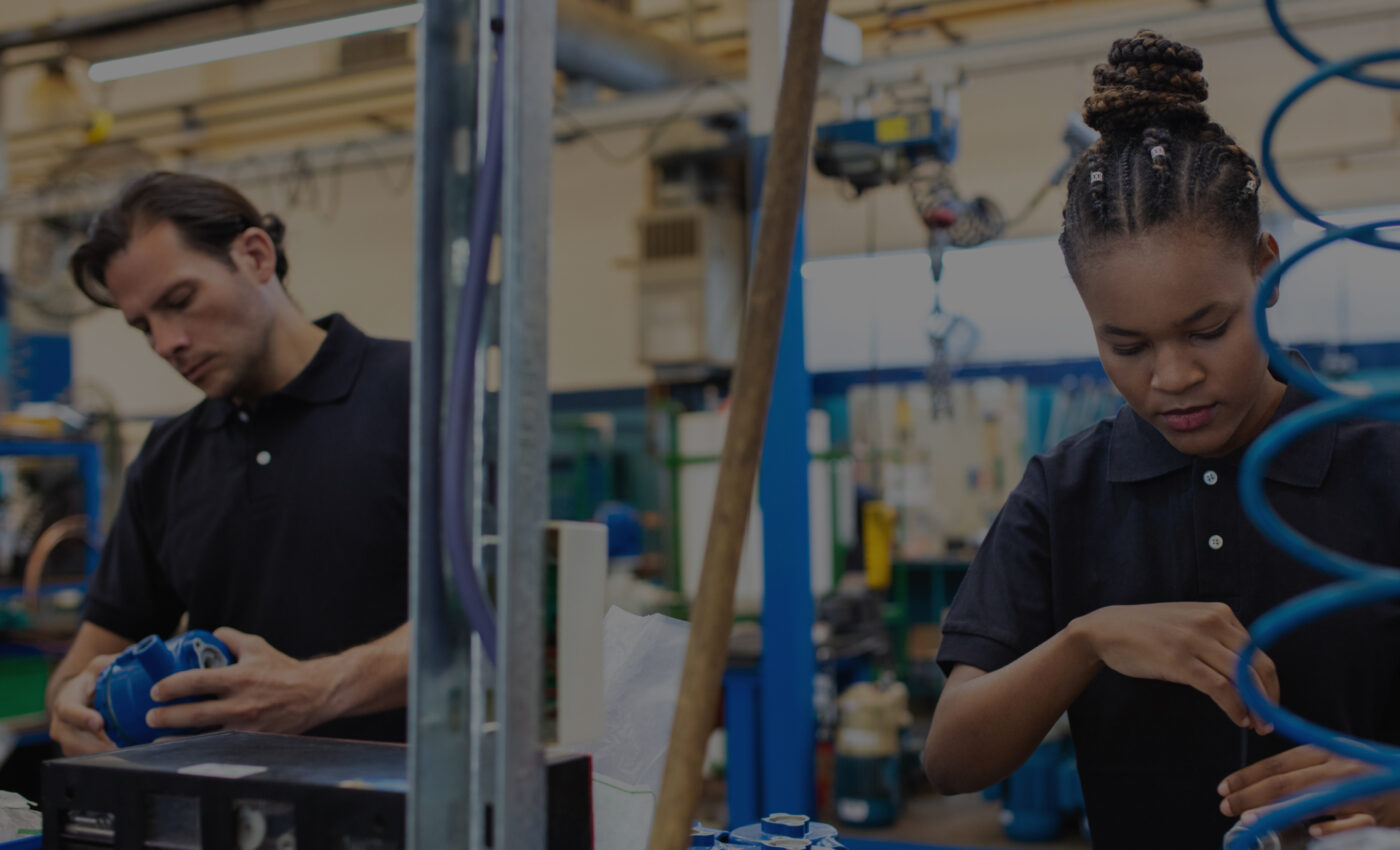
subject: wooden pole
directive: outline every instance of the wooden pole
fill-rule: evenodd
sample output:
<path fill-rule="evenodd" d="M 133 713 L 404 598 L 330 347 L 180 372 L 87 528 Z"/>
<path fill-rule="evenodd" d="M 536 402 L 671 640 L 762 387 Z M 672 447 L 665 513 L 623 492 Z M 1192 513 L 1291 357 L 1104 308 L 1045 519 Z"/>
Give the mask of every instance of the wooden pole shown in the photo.
<path fill-rule="evenodd" d="M 809 157 L 809 139 L 822 50 L 821 41 L 828 0 L 794 0 L 774 126 L 768 153 L 761 200 L 759 229 L 733 381 L 730 412 L 698 591 L 691 609 L 691 628 L 664 776 L 648 850 L 685 850 L 700 797 L 704 751 L 716 714 L 732 624 L 735 586 L 761 452 L 783 319 L 797 225 L 802 208 Z M 793 604 L 811 604 L 807 598 Z"/>

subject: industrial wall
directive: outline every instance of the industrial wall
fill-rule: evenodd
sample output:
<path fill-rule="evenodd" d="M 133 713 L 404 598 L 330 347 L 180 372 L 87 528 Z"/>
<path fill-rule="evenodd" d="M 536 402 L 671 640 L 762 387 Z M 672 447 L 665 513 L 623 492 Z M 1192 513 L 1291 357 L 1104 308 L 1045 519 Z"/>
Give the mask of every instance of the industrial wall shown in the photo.
<path fill-rule="evenodd" d="M 556 391 L 646 384 L 651 373 L 637 362 L 634 217 L 644 209 L 647 178 L 644 157 L 618 165 L 598 145 L 618 156 L 643 142 L 643 131 L 629 129 L 557 146 L 554 167 L 550 380 Z M 407 337 L 413 324 L 412 190 L 403 182 L 405 163 L 343 173 L 337 181 L 338 203 L 330 204 L 330 182 L 321 181 L 317 198 L 290 195 L 285 185 L 253 190 L 258 201 L 283 213 L 289 225 L 293 293 L 310 314 L 341 310 L 372 333 Z M 987 194 L 1012 213 L 1030 197 L 1065 154 L 1059 139 L 1068 113 L 1077 110 L 1089 88 L 1090 70 L 1106 50 L 1107 42 L 1090 52 L 969 73 L 961 95 L 962 149 L 955 176 L 964 194 Z M 1329 85 L 1289 116 L 1280 149 L 1292 183 L 1304 197 L 1326 209 L 1400 203 L 1400 96 L 1348 85 Z M 1202 39 L 1213 114 L 1254 151 L 1269 108 L 1308 69 L 1272 35 L 1263 31 L 1243 38 Z M 74 328 L 76 380 L 100 383 L 120 399 L 125 414 L 156 415 L 176 411 L 196 397 L 113 315 L 82 319 Z M 810 257 L 919 248 L 924 237 L 903 189 L 886 189 L 852 202 L 841 188 L 813 173 L 806 222 Z M 1046 267 L 1024 286 L 1058 285 L 1062 297 L 1036 299 L 1036 338 L 1042 356 L 1063 356 L 1068 345 L 1083 347 L 1083 317 L 1060 268 Z M 1303 32 L 1319 49 L 1340 55 L 1400 42 L 1399 9 L 1387 17 L 1309 27 Z M 1004 297 L 1020 281 L 997 281 L 997 286 L 966 286 L 967 297 L 989 299 L 966 308 L 977 315 L 992 355 L 1000 332 L 1017 324 L 1027 302 Z M 1054 234 L 1063 196 L 1056 191 L 1011 238 Z M 868 321 L 846 328 L 827 316 L 820 336 L 834 341 L 845 332 L 869 339 Z M 1334 328 L 1338 316 L 1316 315 L 1318 328 Z M 823 105 L 827 121 L 836 116 L 835 104 Z"/>

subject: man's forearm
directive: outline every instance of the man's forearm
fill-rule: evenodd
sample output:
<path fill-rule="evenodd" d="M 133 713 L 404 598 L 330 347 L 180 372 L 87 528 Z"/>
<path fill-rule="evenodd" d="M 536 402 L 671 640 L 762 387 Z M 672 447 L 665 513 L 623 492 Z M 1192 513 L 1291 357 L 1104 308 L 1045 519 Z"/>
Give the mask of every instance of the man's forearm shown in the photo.
<path fill-rule="evenodd" d="M 51 675 L 45 691 L 45 706 L 52 711 L 56 699 L 65 684 L 84 672 L 96 657 L 116 654 L 133 642 L 100 626 L 85 621 L 80 626 L 68 651 Z"/>
<path fill-rule="evenodd" d="M 72 680 L 80 671 L 73 670 L 65 671 L 59 667 L 50 677 L 46 686 L 44 703 L 46 711 L 53 712 L 57 695 L 65 684 Z"/>
<path fill-rule="evenodd" d="M 384 637 L 338 654 L 309 662 L 325 675 L 330 685 L 324 719 L 364 715 L 406 706 L 411 632 L 410 624 L 406 623 Z"/>
<path fill-rule="evenodd" d="M 91 659 L 84 653 L 75 653 L 70 651 L 60 662 L 51 674 L 45 689 L 45 703 L 46 709 L 52 711 L 58 694 L 66 684 L 82 672 Z"/>

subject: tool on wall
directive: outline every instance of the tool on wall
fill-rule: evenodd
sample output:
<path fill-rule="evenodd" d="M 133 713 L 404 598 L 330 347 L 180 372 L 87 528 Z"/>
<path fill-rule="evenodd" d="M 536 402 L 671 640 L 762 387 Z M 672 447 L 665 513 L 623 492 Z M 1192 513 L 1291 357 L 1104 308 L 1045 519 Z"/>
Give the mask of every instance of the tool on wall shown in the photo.
<path fill-rule="evenodd" d="M 1098 136 L 1075 115 L 1071 115 L 1062 136 L 1069 153 L 1018 214 L 1008 220 L 996 202 L 984 195 L 966 199 L 956 190 L 951 167 L 957 153 L 959 125 L 955 88 L 928 88 L 928 107 L 899 111 L 883 116 L 824 125 L 817 130 L 814 158 L 818 172 L 848 184 L 858 197 L 867 190 L 886 185 L 907 185 L 914 209 L 927 230 L 927 247 L 933 290 L 933 307 L 925 326 L 931 357 L 925 376 L 932 392 L 931 412 L 934 418 L 953 415 L 951 387 L 954 370 L 971 357 L 980 339 L 980 331 L 967 317 L 944 311 L 940 290 L 944 269 L 944 256 L 949 248 L 971 248 L 1001 237 L 1007 230 L 1026 221 L 1053 188 L 1060 184 L 1078 157 Z"/>
<path fill-rule="evenodd" d="M 897 112 L 878 118 L 854 120 L 818 127 L 814 155 L 816 167 L 822 174 L 848 183 L 859 194 L 882 185 L 907 185 L 914 209 L 928 231 L 927 246 L 934 294 L 932 310 L 925 326 L 932 354 L 926 377 L 933 393 L 931 411 L 934 418 L 952 413 L 951 383 L 954 367 L 969 358 L 980 336 L 974 324 L 964 316 L 944 312 L 939 289 L 943 274 L 943 257 L 948 247 L 973 247 L 1000 236 L 1006 223 L 998 205 L 985 195 L 963 200 L 954 185 L 950 166 L 957 153 L 958 125 L 955 93 L 929 88 L 929 108 Z"/>

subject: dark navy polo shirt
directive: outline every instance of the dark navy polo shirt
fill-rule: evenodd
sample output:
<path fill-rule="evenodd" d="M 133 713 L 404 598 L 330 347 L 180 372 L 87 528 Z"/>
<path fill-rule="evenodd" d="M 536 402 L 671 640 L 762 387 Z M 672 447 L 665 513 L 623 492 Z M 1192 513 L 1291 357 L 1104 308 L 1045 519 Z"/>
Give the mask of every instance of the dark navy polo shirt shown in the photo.
<path fill-rule="evenodd" d="M 1159 432 L 1125 405 L 1116 415 L 1068 439 L 1048 454 L 1035 457 L 994 523 L 947 615 L 939 660 L 946 672 L 961 662 L 991 672 L 1017 659 L 1082 615 L 1104 606 L 1179 601 L 1226 602 L 1246 627 L 1267 610 L 1332 579 L 1282 554 L 1257 531 L 1239 507 L 1238 470 L 1243 451 L 1215 460 L 1178 453 Z M 1241 730 L 1207 697 L 1188 686 L 1126 677 L 1105 668 L 1073 704 L 1069 713 L 1094 846 L 1103 850 L 1204 850 L 1218 848 L 1231 821 L 1219 814 L 1218 782 L 1242 766 L 1295 746 L 1277 734 L 1262 738 Z M 1265 489 L 1280 515 L 1307 537 L 1341 552 L 1383 564 L 1400 564 L 1400 424 L 1356 419 L 1307 434 L 1275 459 Z M 1387 602 L 1308 624 L 1268 651 L 1278 668 L 1284 706 L 1333 729 L 1400 744 L 1400 605 Z M 1289 386 L 1275 419 L 1309 403 L 1307 396 Z"/>
<path fill-rule="evenodd" d="M 279 650 L 299 660 L 335 653 L 383 636 L 406 622 L 408 607 L 408 467 L 411 364 L 409 343 L 369 338 L 337 314 L 317 322 L 328 334 L 306 369 L 282 389 L 261 398 L 253 411 L 241 410 L 229 401 L 207 399 L 182 415 L 155 426 L 127 473 L 122 502 L 89 587 L 84 619 L 134 641 L 150 633 L 169 635 L 187 610 L 190 628 L 210 630 L 225 626 L 261 636 Z M 312 730 L 312 734 L 382 740 L 405 740 L 405 713 L 400 710 L 337 720 Z"/>

